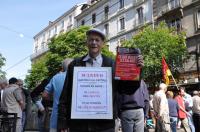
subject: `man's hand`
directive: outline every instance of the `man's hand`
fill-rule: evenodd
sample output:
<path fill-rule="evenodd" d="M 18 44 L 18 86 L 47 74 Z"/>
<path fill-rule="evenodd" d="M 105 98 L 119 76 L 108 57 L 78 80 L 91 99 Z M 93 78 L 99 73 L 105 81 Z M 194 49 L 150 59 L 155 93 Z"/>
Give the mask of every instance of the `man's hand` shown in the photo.
<path fill-rule="evenodd" d="M 138 55 L 137 60 L 137 66 L 142 68 L 144 66 L 144 62 L 143 57 L 142 55 Z"/>
<path fill-rule="evenodd" d="M 189 117 L 191 117 L 191 114 L 188 112 L 186 112 L 186 115 Z"/>
<path fill-rule="evenodd" d="M 61 132 L 67 132 L 67 129 L 63 129 L 61 130 L 59 131 Z"/>
<path fill-rule="evenodd" d="M 45 91 L 42 93 L 42 97 L 46 99 L 49 99 L 49 95 L 47 91 Z"/>

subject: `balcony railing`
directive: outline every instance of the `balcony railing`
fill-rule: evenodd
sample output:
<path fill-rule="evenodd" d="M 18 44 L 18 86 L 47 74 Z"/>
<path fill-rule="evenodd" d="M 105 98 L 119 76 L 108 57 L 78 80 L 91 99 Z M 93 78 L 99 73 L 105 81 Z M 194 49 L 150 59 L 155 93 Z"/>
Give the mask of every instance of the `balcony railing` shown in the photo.
<path fill-rule="evenodd" d="M 159 6 L 158 9 L 158 16 L 160 16 L 166 13 L 179 7 L 181 7 L 181 3 L 180 0 L 172 0 L 168 2 L 163 5 Z"/>
<path fill-rule="evenodd" d="M 146 17 L 141 18 L 143 19 L 135 19 L 133 23 L 133 27 L 135 28 L 145 25 L 147 21 L 146 18 Z"/>
<path fill-rule="evenodd" d="M 134 0 L 133 5 L 136 6 L 137 6 L 144 2 L 146 0 Z"/>

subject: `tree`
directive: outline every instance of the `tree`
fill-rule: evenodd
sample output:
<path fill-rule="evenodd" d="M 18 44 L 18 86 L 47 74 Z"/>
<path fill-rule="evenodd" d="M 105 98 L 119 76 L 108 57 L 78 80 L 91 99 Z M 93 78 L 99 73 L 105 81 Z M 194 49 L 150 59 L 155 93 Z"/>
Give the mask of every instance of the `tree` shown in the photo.
<path fill-rule="evenodd" d="M 29 75 L 27 75 L 25 80 L 26 86 L 26 87 L 30 89 L 34 89 L 38 83 L 39 83 L 44 79 L 48 77 L 48 71 L 46 66 L 46 62 L 47 56 L 45 56 L 47 55 L 43 56 L 38 60 L 34 63 L 32 64 L 31 68 L 32 69 L 28 71 Z"/>
<path fill-rule="evenodd" d="M 2 68 L 3 65 L 4 67 L 6 59 L 3 57 L 1 53 L 0 54 L 0 79 L 3 78 L 5 78 L 5 73 L 6 72 L 2 71 L 1 67 Z"/>
<path fill-rule="evenodd" d="M 45 57 L 42 59 L 37 61 L 37 64 L 33 64 L 32 67 L 32 69 L 30 71 L 30 75 L 27 76 L 26 81 L 28 88 L 31 87 L 31 88 L 36 85 L 34 84 L 42 79 L 49 77 L 51 77 L 56 74 L 59 70 L 60 65 L 63 60 L 67 58 L 74 58 L 82 56 L 86 54 L 87 53 L 86 40 L 86 35 L 85 33 L 91 28 L 88 26 L 82 26 L 78 28 L 77 28 L 65 33 L 60 34 L 57 36 L 53 38 L 52 38 L 50 43 L 48 43 L 49 50 Z M 108 50 L 108 47 L 105 46 L 103 49 L 103 53 L 106 55 L 113 57 L 114 57 L 113 53 Z"/>
<path fill-rule="evenodd" d="M 185 36 L 184 32 L 178 33 L 172 28 L 168 28 L 165 23 L 161 23 L 153 29 L 151 26 L 148 26 L 143 29 L 136 35 L 130 40 L 125 42 L 122 46 L 129 47 L 136 47 L 141 49 L 142 54 L 144 58 L 145 65 L 143 69 L 143 75 L 146 80 L 150 85 L 154 85 L 162 81 L 162 70 L 161 61 L 163 56 L 165 57 L 168 64 L 173 74 L 177 72 L 176 68 L 177 69 L 181 66 L 182 62 L 182 58 L 186 57 L 187 51 L 187 50 L 185 42 Z"/>

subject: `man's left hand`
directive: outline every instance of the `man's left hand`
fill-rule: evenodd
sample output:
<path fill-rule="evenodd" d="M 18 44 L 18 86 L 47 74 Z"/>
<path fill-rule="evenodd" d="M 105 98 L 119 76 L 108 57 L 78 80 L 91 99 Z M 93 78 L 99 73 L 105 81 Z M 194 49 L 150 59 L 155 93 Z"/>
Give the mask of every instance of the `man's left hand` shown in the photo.
<path fill-rule="evenodd" d="M 143 57 L 142 55 L 138 55 L 137 60 L 137 66 L 142 68 L 144 66 L 144 62 Z"/>

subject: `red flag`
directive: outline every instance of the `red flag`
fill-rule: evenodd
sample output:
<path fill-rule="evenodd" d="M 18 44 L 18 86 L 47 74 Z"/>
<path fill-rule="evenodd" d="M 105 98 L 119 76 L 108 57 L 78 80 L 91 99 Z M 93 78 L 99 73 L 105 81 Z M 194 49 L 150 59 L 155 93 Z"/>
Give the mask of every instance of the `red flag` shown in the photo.
<path fill-rule="evenodd" d="M 163 80 L 164 80 L 166 85 L 170 84 L 169 83 L 169 76 L 171 76 L 172 75 L 170 69 L 169 69 L 164 57 L 162 57 L 162 68 L 163 76 Z"/>

